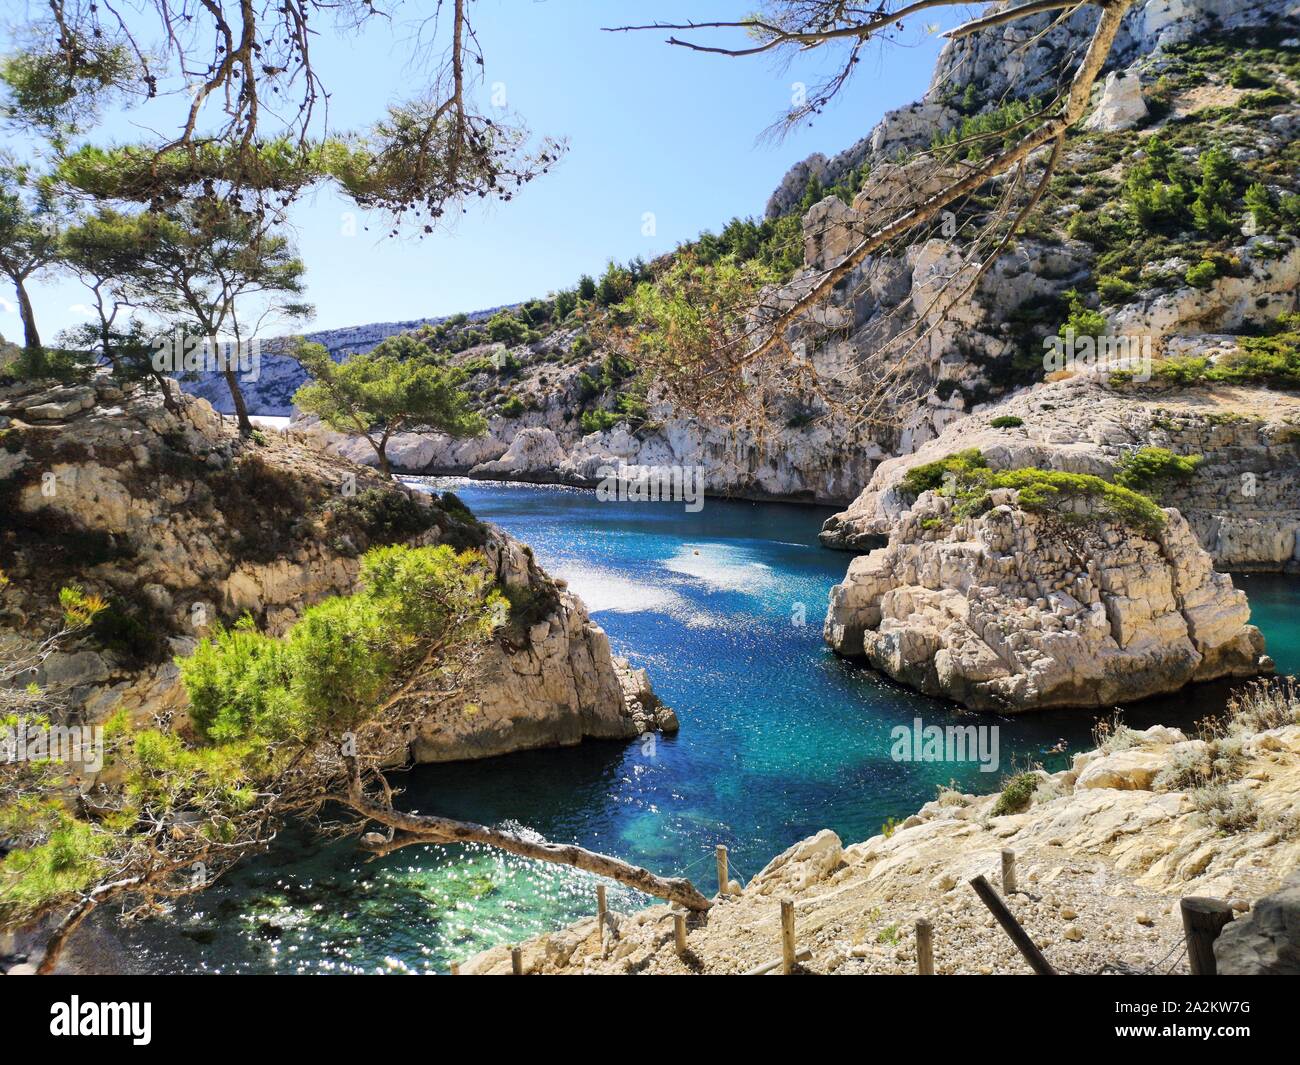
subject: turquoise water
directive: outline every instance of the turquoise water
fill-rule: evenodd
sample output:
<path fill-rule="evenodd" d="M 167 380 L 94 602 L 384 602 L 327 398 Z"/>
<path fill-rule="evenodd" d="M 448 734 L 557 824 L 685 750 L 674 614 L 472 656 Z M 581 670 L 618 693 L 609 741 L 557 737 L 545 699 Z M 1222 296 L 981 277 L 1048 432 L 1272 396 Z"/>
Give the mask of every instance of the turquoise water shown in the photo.
<path fill-rule="evenodd" d="M 710 500 L 697 515 L 676 504 L 600 503 L 592 493 L 561 488 L 441 480 L 478 513 L 531 544 L 550 573 L 566 578 L 609 634 L 614 650 L 649 669 L 660 697 L 681 717 L 681 733 L 647 742 L 588 742 L 577 748 L 523 753 L 485 762 L 423 767 L 405 775 L 405 803 L 414 808 L 523 829 L 615 854 L 664 874 L 687 875 L 708 892 L 714 891 L 713 847 L 727 844 L 734 874 L 747 879 L 784 848 L 824 827 L 853 842 L 875 834 L 889 817 L 904 817 L 951 780 L 966 790 L 993 791 L 1005 773 L 1032 760 L 1061 769 L 1069 756 L 1050 749 L 1087 747 L 1097 713 L 1051 712 L 1014 718 L 966 717 L 967 722 L 1000 726 L 1000 771 L 983 774 L 975 763 L 906 763 L 890 759 L 890 730 L 897 725 L 950 723 L 958 708 L 916 695 L 828 653 L 820 638 L 828 588 L 842 578 L 850 555 L 820 549 L 815 536 L 829 509 Z M 350 842 L 323 845 L 304 837 L 288 839 L 182 909 L 174 921 L 143 926 L 128 935 L 134 953 L 148 969 L 182 971 L 445 971 L 449 963 L 495 943 L 512 942 L 593 912 L 593 879 L 572 870 L 535 864 L 479 848 L 414 847 L 368 865 Z M 1300 672 L 1300 627 L 1294 623 L 1297 584 L 1274 576 L 1242 578 L 1281 670 Z M 1215 685 L 1127 709 L 1130 724 L 1189 723 L 1221 707 L 1228 687 Z M 613 886 L 610 905 L 629 909 L 645 900 Z"/>

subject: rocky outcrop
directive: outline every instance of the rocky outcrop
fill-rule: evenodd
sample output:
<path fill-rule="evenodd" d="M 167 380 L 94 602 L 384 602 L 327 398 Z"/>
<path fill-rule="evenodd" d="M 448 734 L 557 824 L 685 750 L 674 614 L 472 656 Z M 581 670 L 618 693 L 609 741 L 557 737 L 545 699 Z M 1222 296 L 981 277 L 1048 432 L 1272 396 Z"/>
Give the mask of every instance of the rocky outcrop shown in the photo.
<path fill-rule="evenodd" d="M 910 506 L 897 489 L 909 469 L 964 449 L 977 448 L 995 469 L 1032 467 L 1112 477 L 1124 457 L 1143 447 L 1162 447 L 1182 455 L 1201 456 L 1200 464 L 1190 480 L 1158 486 L 1160 502 L 1177 507 L 1220 569 L 1300 571 L 1300 473 L 1296 461 L 1296 442 L 1300 432 L 1300 395 L 1256 387 L 1220 385 L 1177 389 L 1153 383 L 1111 385 L 1107 374 L 1081 373 L 1019 394 L 969 416 L 955 419 L 939 436 L 912 453 L 882 462 L 862 494 L 844 511 L 827 520 L 820 538 L 826 546 L 865 551 L 884 543 L 890 528 Z M 1236 337 L 1207 337 L 1175 346 L 1172 354 L 1193 355 L 1235 350 Z M 994 427 L 997 419 L 1017 421 L 1018 425 Z"/>
<path fill-rule="evenodd" d="M 767 203 L 766 217 L 775 218 L 797 206 L 813 174 L 828 187 L 869 161 L 875 164 L 909 148 L 928 145 L 934 133 L 945 134 L 961 117 L 947 104 L 961 98 L 967 86 L 974 86 L 982 105 L 1012 96 L 1054 95 L 1059 73 L 1077 60 L 1080 50 L 1072 46 L 1092 33 L 1096 14 L 1083 7 L 1062 19 L 1057 12 L 1047 12 L 1016 21 L 1014 33 L 1002 28 L 961 38 L 945 45 L 937 61 L 928 90 L 921 101 L 886 113 L 869 134 L 830 159 L 819 152 L 792 167 Z M 1106 65 L 1107 72 L 1124 69 L 1142 57 L 1158 55 L 1163 49 L 1205 33 L 1216 34 L 1251 27 L 1275 27 L 1285 18 L 1300 19 L 1294 0 L 1148 0 L 1135 4 L 1125 19 Z"/>
<path fill-rule="evenodd" d="M 993 489 L 982 514 L 963 517 L 951 499 L 926 491 L 896 523 L 886 546 L 852 560 L 845 581 L 832 589 L 824 631 L 826 642 L 840 655 L 865 658 L 871 665 L 910 687 L 980 710 L 1016 712 L 1045 707 L 1106 706 L 1178 690 L 1190 682 L 1271 671 L 1260 632 L 1249 624 L 1247 598 L 1216 571 L 1179 512 L 1166 509 L 1163 529 L 1141 531 L 1109 520 L 1091 498 L 1078 498 L 1066 514 L 1026 510 L 1015 489 Z"/>
<path fill-rule="evenodd" d="M 480 665 L 479 678 L 466 704 L 431 704 L 410 744 L 413 761 L 424 763 L 480 758 L 534 748 L 575 745 L 585 739 L 628 739 L 654 731 L 675 732 L 679 726 L 674 712 L 658 703 L 645 671 L 633 669 L 626 660 L 613 658 L 605 631 L 592 621 L 580 599 L 548 580 L 526 546 L 496 530 L 483 547 L 504 586 L 556 592 L 554 604 L 540 619 L 494 643 Z"/>
<path fill-rule="evenodd" d="M 1222 975 L 1300 975 L 1300 871 L 1291 875 L 1281 889 L 1259 900 L 1245 917 L 1232 922 L 1223 931 L 1214 946 L 1217 972 Z"/>
<path fill-rule="evenodd" d="M 1272 895 L 1300 862 L 1294 798 L 1300 787 L 1300 724 L 1292 723 L 1241 736 L 1236 776 L 1210 799 L 1204 787 L 1184 786 L 1169 774 L 1187 763 L 1188 739 L 1176 729 L 1118 730 L 1101 748 L 1076 755 L 1070 768 L 1053 773 L 1033 769 L 1024 802 L 1007 810 L 999 794 L 969 795 L 947 789 L 889 831 L 850 845 L 826 829 L 785 849 L 735 895 L 719 899 L 705 916 L 688 921 L 686 959 L 674 952 L 673 913 L 667 905 L 610 916 L 602 938 L 592 918 L 522 944 L 524 971 L 547 974 L 719 974 L 744 972 L 779 957 L 778 900 L 795 903 L 797 945 L 812 952 L 802 969 L 817 974 L 915 974 L 914 921 L 923 916 L 932 923 L 935 970 L 941 974 L 1024 974 L 1029 968 L 967 883 L 981 874 L 996 884 L 1002 849 L 1014 850 L 1020 890 L 1009 902 L 1017 918 L 1054 966 L 1063 971 L 1089 973 L 1130 969 L 1187 972 L 1178 899 L 1192 894 L 1224 899 L 1241 915 L 1225 929 L 1216 947 L 1220 973 L 1241 964 L 1244 971 L 1295 971 L 1295 886 Z M 461 972 L 509 972 L 509 950 L 497 947 L 462 963 Z M 1239 810 L 1238 820 L 1227 831 L 1215 823 L 1214 806 Z"/>
<path fill-rule="evenodd" d="M 1112 132 L 1131 129 L 1147 117 L 1149 112 L 1142 95 L 1140 79 L 1136 75 L 1128 76 L 1122 71 L 1112 71 L 1106 78 L 1101 97 L 1092 113 L 1083 125 L 1087 129 L 1102 132 Z"/>
<path fill-rule="evenodd" d="M 353 590 L 362 552 L 372 544 L 400 540 L 478 548 L 488 556 L 502 585 L 521 590 L 534 606 L 522 631 L 512 623 L 484 657 L 482 678 L 469 703 L 452 714 L 431 704 L 411 748 L 415 759 L 431 761 L 481 757 L 532 747 L 573 744 L 586 737 L 629 738 L 648 730 L 677 727 L 671 712 L 656 702 L 645 676 L 611 657 L 608 639 L 577 598 L 546 576 L 525 545 L 433 497 L 398 486 L 344 459 L 330 457 L 297 436 L 274 434 L 243 441 L 205 401 L 174 392 L 179 414 L 171 414 L 154 395 L 123 391 L 101 376 L 86 386 L 13 386 L 0 391 L 0 566 L 8 580 L 0 594 L 0 647 L 15 653 L 55 626 L 59 586 L 75 581 L 111 604 L 100 624 L 75 646 L 50 656 L 26 681 L 60 689 L 78 721 L 98 722 L 120 707 L 140 717 L 185 707 L 174 656 L 187 654 L 214 623 L 252 614 L 268 632 L 283 633 L 309 604 Z"/>

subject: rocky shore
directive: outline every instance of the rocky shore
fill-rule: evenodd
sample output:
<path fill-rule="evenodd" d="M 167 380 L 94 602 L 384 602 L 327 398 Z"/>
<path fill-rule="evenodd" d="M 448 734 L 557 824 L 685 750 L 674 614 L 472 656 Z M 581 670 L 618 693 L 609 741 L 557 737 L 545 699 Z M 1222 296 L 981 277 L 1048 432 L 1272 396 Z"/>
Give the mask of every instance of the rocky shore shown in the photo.
<path fill-rule="evenodd" d="M 305 606 L 353 589 L 362 552 L 376 542 L 448 543 L 481 549 L 522 607 L 485 656 L 472 714 L 431 709 L 410 746 L 417 762 L 477 758 L 537 747 L 575 744 L 585 737 L 628 739 L 649 730 L 677 728 L 674 714 L 656 701 L 647 676 L 611 655 L 608 639 L 578 598 L 540 569 L 529 548 L 493 526 L 479 523 L 452 497 L 436 498 L 404 488 L 297 439 L 269 432 L 244 441 L 206 401 L 175 392 L 178 413 L 168 411 L 157 396 L 123 391 L 99 376 L 90 385 L 18 385 L 0 390 L 0 494 L 0 566 L 7 578 L 0 617 L 0 647 L 23 648 L 56 623 L 59 585 L 73 580 L 110 603 L 103 620 L 75 646 L 48 656 L 30 680 L 66 692 L 71 713 L 84 722 L 99 722 L 120 707 L 141 718 L 185 709 L 175 656 L 187 654 L 215 622 L 231 623 L 246 612 L 270 633 L 285 632 Z"/>
<path fill-rule="evenodd" d="M 1109 729 L 1096 749 L 1075 756 L 1071 769 L 1051 774 L 1036 769 L 1010 777 L 1000 794 L 970 795 L 945 790 L 900 825 L 848 846 L 829 830 L 803 840 L 776 857 L 737 894 L 719 898 L 706 914 L 688 919 L 687 954 L 677 956 L 671 908 L 659 905 L 631 914 L 610 914 L 602 939 L 595 917 L 521 945 L 524 972 L 542 974 L 741 974 L 780 957 L 779 900 L 794 901 L 797 946 L 812 951 L 800 970 L 820 974 L 906 974 L 916 972 L 914 924 L 922 916 L 932 922 L 936 971 L 941 974 L 1005 974 L 1029 972 L 1027 965 L 967 883 L 980 874 L 997 886 L 1002 849 L 1014 850 L 1019 890 L 1005 901 L 1052 964 L 1062 972 L 1187 972 L 1178 900 L 1191 894 L 1229 900 L 1240 925 L 1220 948 L 1221 972 L 1297 971 L 1296 892 L 1282 892 L 1261 904 L 1259 922 L 1249 913 L 1258 900 L 1277 890 L 1300 863 L 1300 829 L 1294 800 L 1300 789 L 1300 702 L 1291 696 L 1264 700 L 1267 710 L 1239 712 L 1217 731 L 1194 739 L 1173 728 Z M 509 973 L 509 951 L 502 946 L 465 961 L 461 973 Z"/>

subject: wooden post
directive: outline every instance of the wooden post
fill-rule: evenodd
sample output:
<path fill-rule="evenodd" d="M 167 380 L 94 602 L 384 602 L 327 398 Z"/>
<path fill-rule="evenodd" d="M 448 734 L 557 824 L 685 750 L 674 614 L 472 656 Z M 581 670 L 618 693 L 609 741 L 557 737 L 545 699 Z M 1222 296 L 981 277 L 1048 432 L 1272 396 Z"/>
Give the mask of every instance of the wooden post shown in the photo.
<path fill-rule="evenodd" d="M 686 926 L 684 914 L 676 913 L 674 916 L 674 928 L 675 950 L 679 958 L 686 956 L 687 951 Z"/>
<path fill-rule="evenodd" d="M 522 950 L 518 947 L 511 947 L 511 962 L 513 975 L 523 975 L 522 954 Z"/>
<path fill-rule="evenodd" d="M 934 975 L 933 949 L 932 942 L 932 924 L 928 919 L 922 918 L 917 920 L 915 925 L 918 975 Z"/>
<path fill-rule="evenodd" d="M 719 896 L 725 896 L 728 892 L 729 885 L 727 849 L 725 845 L 718 844 L 716 848 L 717 869 L 719 889 Z"/>
<path fill-rule="evenodd" d="M 602 885 L 597 885 L 597 892 L 598 922 L 603 929 L 607 914 L 606 886 Z"/>
<path fill-rule="evenodd" d="M 794 903 L 790 900 L 782 900 L 780 904 L 780 911 L 782 946 L 782 971 L 785 976 L 793 973 L 796 962 L 795 931 L 794 924 Z"/>
<path fill-rule="evenodd" d="M 1055 970 L 986 880 L 984 876 L 980 875 L 970 881 L 971 886 L 998 921 L 1022 955 L 1038 975 L 1058 975 Z"/>
<path fill-rule="evenodd" d="M 459 963 L 452 963 L 450 967 L 450 975 L 456 976 L 460 975 L 460 967 Z"/>
<path fill-rule="evenodd" d="M 1002 890 L 1004 895 L 1014 894 L 1017 890 L 1015 863 L 1015 852 L 1010 849 L 1002 849 L 1001 854 L 1001 868 Z"/>
<path fill-rule="evenodd" d="M 1235 918 L 1234 912 L 1226 902 L 1206 897 L 1188 897 L 1181 900 L 1180 905 L 1189 963 L 1192 975 L 1217 975 L 1217 965 L 1213 948 L 1214 943 L 1225 926 Z"/>

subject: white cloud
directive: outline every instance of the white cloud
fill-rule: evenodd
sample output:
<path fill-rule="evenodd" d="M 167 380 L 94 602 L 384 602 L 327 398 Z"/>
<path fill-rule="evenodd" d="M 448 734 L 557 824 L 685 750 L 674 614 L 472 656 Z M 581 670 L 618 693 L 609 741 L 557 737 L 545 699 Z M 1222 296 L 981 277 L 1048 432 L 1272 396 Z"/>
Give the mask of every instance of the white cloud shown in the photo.
<path fill-rule="evenodd" d="M 96 313 L 94 308 L 82 303 L 76 303 L 68 306 L 68 311 L 80 317 L 89 318 L 94 317 Z"/>
<path fill-rule="evenodd" d="M 16 310 L 16 304 L 9 300 L 3 297 L 0 297 L 0 311 L 7 313 L 14 313 Z"/>

